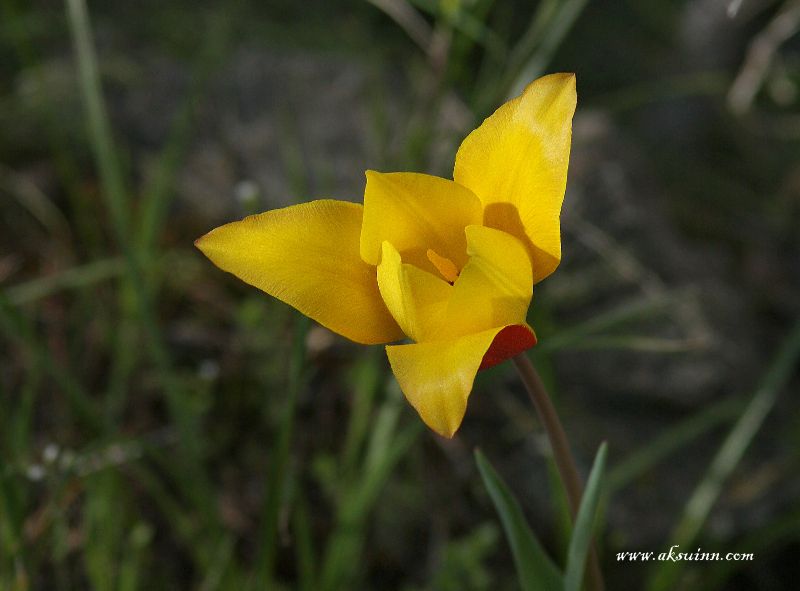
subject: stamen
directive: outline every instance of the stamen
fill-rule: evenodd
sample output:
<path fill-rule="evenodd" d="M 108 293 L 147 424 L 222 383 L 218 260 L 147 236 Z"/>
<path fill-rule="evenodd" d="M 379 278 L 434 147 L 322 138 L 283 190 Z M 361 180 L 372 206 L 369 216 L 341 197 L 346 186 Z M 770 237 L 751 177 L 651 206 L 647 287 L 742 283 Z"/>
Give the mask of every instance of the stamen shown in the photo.
<path fill-rule="evenodd" d="M 455 264 L 449 259 L 440 255 L 431 249 L 427 249 L 427 257 L 440 273 L 449 283 L 453 284 L 459 276 L 459 271 Z"/>

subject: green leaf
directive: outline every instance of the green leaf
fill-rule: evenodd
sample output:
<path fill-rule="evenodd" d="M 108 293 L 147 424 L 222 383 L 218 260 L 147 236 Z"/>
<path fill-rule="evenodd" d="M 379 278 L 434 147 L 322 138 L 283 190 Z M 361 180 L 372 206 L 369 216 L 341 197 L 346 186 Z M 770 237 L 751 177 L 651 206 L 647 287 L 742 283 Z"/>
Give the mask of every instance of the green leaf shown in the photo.
<path fill-rule="evenodd" d="M 561 573 L 542 547 L 526 521 L 520 506 L 517 500 L 480 450 L 475 450 L 475 456 L 477 465 L 483 481 L 498 512 L 513 555 L 521 587 L 525 591 L 551 591 L 562 588 L 563 582 Z"/>
<path fill-rule="evenodd" d="M 586 564 L 587 555 L 591 543 L 593 527 L 598 508 L 607 452 L 607 446 L 604 442 L 600 447 L 596 456 L 576 519 L 567 555 L 567 561 L 564 580 L 564 591 L 580 591 Z"/>
<path fill-rule="evenodd" d="M 752 397 L 741 413 L 714 457 L 705 474 L 686 503 L 682 517 L 672 534 L 670 546 L 688 547 L 697 539 L 713 507 L 723 491 L 724 485 L 736 469 L 748 448 L 777 402 L 779 395 L 785 388 L 792 377 L 800 359 L 800 318 L 782 344 Z M 665 561 L 658 564 L 649 581 L 648 589 L 652 591 L 664 591 L 675 588 L 685 568 L 684 562 Z"/>

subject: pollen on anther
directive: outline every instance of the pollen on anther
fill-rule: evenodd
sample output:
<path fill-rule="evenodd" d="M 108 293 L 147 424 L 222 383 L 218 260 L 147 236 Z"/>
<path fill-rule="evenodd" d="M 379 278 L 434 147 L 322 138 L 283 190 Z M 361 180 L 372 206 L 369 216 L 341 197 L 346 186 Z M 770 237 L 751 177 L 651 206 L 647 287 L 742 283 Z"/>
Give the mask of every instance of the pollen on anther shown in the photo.
<path fill-rule="evenodd" d="M 449 259 L 440 255 L 431 249 L 428 249 L 426 254 L 429 260 L 449 283 L 453 284 L 458 277 L 459 273 L 458 269 L 454 263 Z"/>

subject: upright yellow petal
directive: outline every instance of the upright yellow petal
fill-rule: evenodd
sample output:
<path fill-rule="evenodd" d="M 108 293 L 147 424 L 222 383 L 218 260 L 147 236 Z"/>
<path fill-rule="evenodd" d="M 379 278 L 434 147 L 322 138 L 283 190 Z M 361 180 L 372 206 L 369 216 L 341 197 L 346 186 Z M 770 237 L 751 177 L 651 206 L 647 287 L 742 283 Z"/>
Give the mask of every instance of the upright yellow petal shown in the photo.
<path fill-rule="evenodd" d="M 394 374 L 406 398 L 429 427 L 444 437 L 452 437 L 461 424 L 477 371 L 482 367 L 489 367 L 534 345 L 535 337 L 527 326 L 501 326 L 452 340 L 385 347 Z M 504 343 L 499 342 L 502 334 L 508 336 Z"/>
<path fill-rule="evenodd" d="M 503 231 L 482 226 L 467 226 L 466 231 L 469 260 L 454 285 L 447 312 L 447 318 L 443 334 L 444 338 L 454 338 L 500 326 L 524 323 L 532 295 L 533 285 L 530 260 L 522 243 L 515 237 Z"/>
<path fill-rule="evenodd" d="M 320 200 L 270 211 L 219 227 L 196 241 L 196 246 L 220 268 L 235 275 L 244 281 L 287 303 L 331 330 L 359 343 L 370 344 L 390 342 L 402 338 L 402 332 L 388 311 L 379 293 L 375 267 L 362 261 L 359 254 L 359 239 L 363 208 L 360 204 L 331 200 Z"/>
<path fill-rule="evenodd" d="M 406 263 L 402 263 L 401 256 L 390 242 L 386 241 L 383 244 L 383 255 L 377 273 L 380 292 L 391 314 L 406 334 L 415 341 L 433 340 L 444 322 L 447 305 L 453 287 L 439 277 Z"/>
<path fill-rule="evenodd" d="M 380 259 L 382 243 L 387 240 L 398 250 L 404 261 L 435 273 L 435 268 L 426 255 L 429 249 L 450 260 L 460 269 L 466 261 L 466 242 L 463 229 L 466 225 L 481 223 L 482 211 L 479 199 L 469 190 L 452 181 L 429 175 L 414 173 L 382 173 L 367 171 L 367 180 L 364 199 L 364 217 L 360 243 L 361 258 L 371 264 L 377 264 Z"/>
<path fill-rule="evenodd" d="M 556 269 L 561 257 L 560 232 L 560 212 L 566 185 L 571 138 L 572 119 L 576 105 L 575 75 L 571 74 L 555 74 L 540 78 L 529 85 L 520 96 L 502 105 L 463 141 L 455 158 L 454 181 L 471 189 L 480 199 L 484 207 L 484 224 L 513 234 L 525 242 L 532 260 L 534 281 L 538 282 Z"/>

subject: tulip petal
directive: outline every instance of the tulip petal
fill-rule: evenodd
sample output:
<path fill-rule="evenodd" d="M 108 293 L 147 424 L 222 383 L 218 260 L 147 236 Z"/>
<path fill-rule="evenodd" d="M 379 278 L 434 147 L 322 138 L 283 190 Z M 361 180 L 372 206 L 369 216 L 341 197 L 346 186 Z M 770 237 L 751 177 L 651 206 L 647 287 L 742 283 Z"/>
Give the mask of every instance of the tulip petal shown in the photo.
<path fill-rule="evenodd" d="M 359 238 L 363 209 L 361 205 L 342 201 L 320 200 L 261 213 L 217 228 L 196 241 L 196 246 L 217 266 L 290 305 L 331 330 L 359 343 L 372 344 L 391 342 L 402 338 L 402 332 L 388 311 L 379 293 L 375 267 L 362 261 L 359 254 Z"/>
<path fill-rule="evenodd" d="M 395 247 L 405 261 L 432 272 L 437 271 L 426 255 L 429 249 L 450 260 L 460 269 L 466 262 L 466 242 L 464 234 L 464 226 L 481 223 L 482 211 L 480 200 L 469 190 L 452 181 L 430 175 L 414 173 L 382 173 L 367 171 L 367 180 L 364 199 L 364 218 L 360 241 L 360 250 L 362 259 L 371 264 L 377 264 L 380 259 L 382 244 L 386 240 Z"/>
<path fill-rule="evenodd" d="M 389 311 L 406 334 L 415 341 L 432 340 L 444 322 L 447 305 L 453 287 L 442 279 L 407 263 L 402 263 L 401 256 L 391 243 L 384 241 L 382 258 L 377 271 L 379 290 Z"/>
<path fill-rule="evenodd" d="M 513 234 L 523 240 L 530 254 L 535 283 L 554 271 L 561 259 L 560 228 L 560 212 L 566 185 L 571 138 L 571 124 L 576 104 L 575 76 L 571 74 L 555 74 L 540 78 L 529 85 L 520 96 L 504 104 L 464 139 L 457 153 L 454 171 L 454 181 L 471 189 L 480 199 L 484 207 L 484 224 Z"/>
<path fill-rule="evenodd" d="M 532 296 L 533 286 L 530 261 L 523 245 L 517 238 L 503 231 L 482 226 L 468 226 L 465 231 L 468 244 L 467 251 L 470 258 L 453 287 L 453 292 L 448 305 L 446 325 L 442 337 L 454 338 L 500 326 L 524 323 Z"/>
<path fill-rule="evenodd" d="M 503 334 L 510 328 L 501 326 L 453 340 L 403 345 L 387 346 L 386 351 L 394 374 L 406 398 L 430 428 L 444 437 L 452 437 L 461 425 L 477 371 L 482 367 L 489 367 L 509 357 L 500 358 L 496 350 L 494 357 L 484 364 L 484 360 L 497 337 Z M 516 346 L 510 348 L 507 342 L 502 352 L 510 356 L 518 353 L 532 345 L 531 339 L 520 338 L 517 332 Z M 526 325 L 520 330 L 529 330 Z"/>
<path fill-rule="evenodd" d="M 511 325 L 504 328 L 496 335 L 489 349 L 485 354 L 482 360 L 479 370 L 488 369 L 529 349 L 537 344 L 537 338 L 532 328 L 526 324 L 520 325 Z"/>

